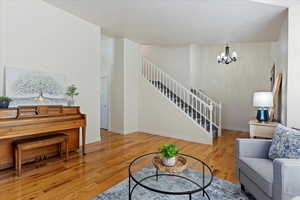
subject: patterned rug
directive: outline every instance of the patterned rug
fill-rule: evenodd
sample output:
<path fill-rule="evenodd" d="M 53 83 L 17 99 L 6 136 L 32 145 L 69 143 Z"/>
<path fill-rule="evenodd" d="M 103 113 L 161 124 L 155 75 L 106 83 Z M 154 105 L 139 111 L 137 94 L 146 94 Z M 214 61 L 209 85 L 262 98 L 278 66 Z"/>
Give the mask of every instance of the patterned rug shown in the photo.
<path fill-rule="evenodd" d="M 241 191 L 240 185 L 234 184 L 228 181 L 218 178 L 214 178 L 211 185 L 205 190 L 209 195 L 211 200 L 254 200 L 254 198 L 249 195 L 247 195 Z M 133 193 L 132 200 L 189 200 L 189 195 L 179 196 L 165 195 L 149 191 L 139 186 L 137 186 Z M 128 200 L 128 178 L 123 181 L 101 194 L 100 194 L 92 200 Z M 164 189 L 170 189 L 167 191 L 182 191 L 181 188 L 189 188 L 194 186 L 189 186 L 187 182 L 177 179 L 179 180 L 174 179 L 175 183 L 169 182 L 169 184 L 165 184 L 165 182 L 161 181 L 156 182 L 155 178 L 149 179 L 147 184 L 151 184 L 151 181 L 157 185 L 156 188 Z M 150 167 L 145 168 L 133 176 L 137 177 L 139 176 L 144 177 L 149 175 L 153 175 L 153 166 L 148 166 Z M 187 169 L 181 173 L 183 173 L 188 176 L 193 178 L 202 176 L 202 174 L 197 171 L 189 169 Z M 193 194 L 192 199 L 197 200 L 207 200 L 207 197 L 203 197 L 202 192 Z M 130 183 L 133 185 L 133 181 Z M 170 188 L 166 188 L 167 185 Z"/>

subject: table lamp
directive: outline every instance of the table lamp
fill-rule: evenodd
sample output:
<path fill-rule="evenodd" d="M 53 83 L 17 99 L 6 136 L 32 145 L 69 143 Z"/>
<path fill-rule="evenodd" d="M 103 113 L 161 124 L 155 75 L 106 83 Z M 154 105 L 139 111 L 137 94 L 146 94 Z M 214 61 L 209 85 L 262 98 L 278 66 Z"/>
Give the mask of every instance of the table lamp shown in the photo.
<path fill-rule="evenodd" d="M 273 93 L 271 92 L 256 92 L 255 94 L 254 92 L 253 102 L 253 106 L 257 108 L 258 108 L 257 113 L 256 119 L 260 122 L 267 122 L 269 119 L 269 113 L 268 108 L 273 107 Z"/>

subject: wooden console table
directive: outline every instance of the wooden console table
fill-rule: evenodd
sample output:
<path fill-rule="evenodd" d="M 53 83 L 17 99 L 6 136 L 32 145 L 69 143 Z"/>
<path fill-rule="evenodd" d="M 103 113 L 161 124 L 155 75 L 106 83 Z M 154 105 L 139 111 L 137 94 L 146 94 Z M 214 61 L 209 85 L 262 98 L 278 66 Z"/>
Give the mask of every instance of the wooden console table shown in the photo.
<path fill-rule="evenodd" d="M 69 151 L 75 151 L 79 149 L 79 140 L 80 128 L 82 135 L 82 153 L 85 154 L 86 126 L 86 115 L 81 113 L 80 112 L 80 107 L 54 106 L 22 106 L 17 108 L 0 109 L 0 169 L 10 168 L 14 165 L 13 154 L 13 142 L 18 139 L 32 138 L 49 135 L 57 133 L 63 133 L 67 135 L 69 139 L 68 141 Z M 58 155 L 59 149 L 55 146 L 47 146 L 42 148 L 29 151 L 23 154 L 24 163 L 34 161 L 42 154 L 48 157 Z"/>

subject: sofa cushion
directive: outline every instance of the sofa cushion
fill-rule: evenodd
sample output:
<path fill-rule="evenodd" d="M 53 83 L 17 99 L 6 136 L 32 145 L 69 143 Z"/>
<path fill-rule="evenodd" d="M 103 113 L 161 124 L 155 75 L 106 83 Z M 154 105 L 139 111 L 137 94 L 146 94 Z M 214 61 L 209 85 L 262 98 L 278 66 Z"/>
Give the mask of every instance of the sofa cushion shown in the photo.
<path fill-rule="evenodd" d="M 286 154 L 285 157 L 291 159 L 300 159 L 300 131 L 298 130 L 293 129 L 289 131 L 286 137 L 287 137 L 288 148 L 284 151 L 286 151 L 285 154 Z"/>
<path fill-rule="evenodd" d="M 245 157 L 241 157 L 239 161 L 239 167 L 242 173 L 243 173 L 253 182 L 266 194 L 271 197 L 272 197 L 272 193 L 273 173 L 273 164 L 272 160 L 267 159 L 251 158 Z"/>
<path fill-rule="evenodd" d="M 276 128 L 273 135 L 272 142 L 269 152 L 269 158 L 273 160 L 277 158 L 286 158 L 286 153 L 288 148 L 288 137 L 287 139 L 288 132 L 292 130 L 293 129 L 291 129 L 279 124 Z"/>

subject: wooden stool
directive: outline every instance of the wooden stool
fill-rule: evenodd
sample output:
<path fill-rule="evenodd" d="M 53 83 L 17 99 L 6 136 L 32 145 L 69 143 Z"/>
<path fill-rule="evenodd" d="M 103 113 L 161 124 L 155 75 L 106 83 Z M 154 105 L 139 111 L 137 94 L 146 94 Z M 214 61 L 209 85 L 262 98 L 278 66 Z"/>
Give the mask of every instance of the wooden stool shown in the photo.
<path fill-rule="evenodd" d="M 45 136 L 41 137 L 24 139 L 22 140 L 16 141 L 13 143 L 14 149 L 15 166 L 16 172 L 18 176 L 21 176 L 22 170 L 21 172 L 22 160 L 22 152 L 28 150 L 34 149 L 47 146 L 55 145 L 59 145 L 58 147 L 60 155 L 61 157 L 63 154 L 62 149 L 62 145 L 65 144 L 65 159 L 67 162 L 68 158 L 69 149 L 68 144 L 68 135 L 64 134 L 55 134 L 53 135 Z"/>

